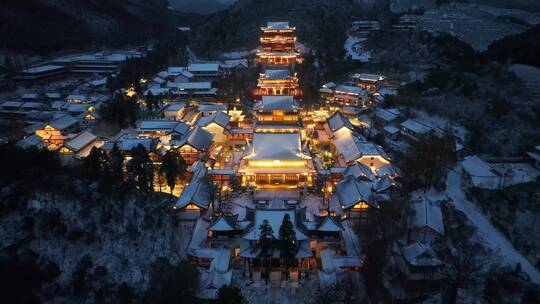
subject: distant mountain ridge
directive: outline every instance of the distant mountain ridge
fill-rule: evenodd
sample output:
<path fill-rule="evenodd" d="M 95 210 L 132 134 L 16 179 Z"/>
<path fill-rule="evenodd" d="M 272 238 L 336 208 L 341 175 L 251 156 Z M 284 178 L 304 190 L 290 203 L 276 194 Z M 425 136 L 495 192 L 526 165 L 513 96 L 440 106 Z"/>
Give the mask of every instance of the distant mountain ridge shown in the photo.
<path fill-rule="evenodd" d="M 203 14 L 210 14 L 218 12 L 224 10 L 228 8 L 238 0 L 169 0 L 169 4 L 175 9 L 179 11 L 184 12 Z"/>
<path fill-rule="evenodd" d="M 190 24 L 189 15 L 168 10 L 168 0 L 4 0 L 0 5 L 0 32 L 3 42 L 2 46 L 14 52 L 43 54 L 53 51 L 65 49 L 73 49 L 92 45 L 99 46 L 119 46 L 129 44 L 139 44 L 150 38 L 156 37 L 165 32 L 173 30 L 180 24 Z"/>

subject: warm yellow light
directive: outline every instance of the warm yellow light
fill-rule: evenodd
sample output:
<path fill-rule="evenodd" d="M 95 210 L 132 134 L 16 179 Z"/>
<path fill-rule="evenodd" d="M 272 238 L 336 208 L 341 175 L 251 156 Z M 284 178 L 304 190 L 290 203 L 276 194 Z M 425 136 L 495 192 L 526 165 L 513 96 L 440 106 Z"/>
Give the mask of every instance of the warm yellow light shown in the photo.
<path fill-rule="evenodd" d="M 127 95 L 125 96 L 132 97 L 136 95 L 136 92 L 134 88 L 132 87 L 131 87 L 127 89 L 125 93 Z"/>
<path fill-rule="evenodd" d="M 369 206 L 364 202 L 360 202 L 356 204 L 353 207 L 353 209 L 358 210 L 363 210 L 368 208 Z"/>
<path fill-rule="evenodd" d="M 265 161 L 263 160 L 259 160 L 253 161 L 249 161 L 249 166 L 258 167 L 288 167 L 303 166 L 305 165 L 305 161 L 294 161 L 274 160 Z"/>
<path fill-rule="evenodd" d="M 184 208 L 187 210 L 200 210 L 201 208 L 194 204 L 189 204 Z"/>

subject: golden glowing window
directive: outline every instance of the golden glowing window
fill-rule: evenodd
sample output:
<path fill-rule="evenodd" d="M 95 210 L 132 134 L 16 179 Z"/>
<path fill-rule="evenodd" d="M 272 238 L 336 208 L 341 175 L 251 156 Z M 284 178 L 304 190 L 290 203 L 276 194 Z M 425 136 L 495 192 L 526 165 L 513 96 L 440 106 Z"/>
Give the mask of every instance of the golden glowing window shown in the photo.
<path fill-rule="evenodd" d="M 189 204 L 184 208 L 187 210 L 200 210 L 201 208 L 194 204 Z"/>
<path fill-rule="evenodd" d="M 67 147 L 63 147 L 59 150 L 60 152 L 60 153 L 64 154 L 68 154 L 74 152 L 72 151 L 68 148 Z"/>
<path fill-rule="evenodd" d="M 354 210 L 364 210 L 368 208 L 370 206 L 364 202 L 360 202 L 356 204 L 353 207 Z"/>

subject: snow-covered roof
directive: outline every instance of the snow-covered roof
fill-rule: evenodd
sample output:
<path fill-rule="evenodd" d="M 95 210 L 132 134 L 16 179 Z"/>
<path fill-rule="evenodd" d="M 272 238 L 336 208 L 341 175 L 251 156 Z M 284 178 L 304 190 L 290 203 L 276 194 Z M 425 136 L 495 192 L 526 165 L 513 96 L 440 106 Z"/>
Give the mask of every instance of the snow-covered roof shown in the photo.
<path fill-rule="evenodd" d="M 332 140 L 338 151 L 348 163 L 361 157 L 362 155 L 360 150 L 359 145 L 365 143 L 365 139 L 359 135 L 348 132 L 338 131 L 336 135 Z"/>
<path fill-rule="evenodd" d="M 167 105 L 164 109 L 164 111 L 180 111 L 185 108 L 185 103 L 181 103 L 181 102 L 179 103 L 174 103 Z"/>
<path fill-rule="evenodd" d="M 317 231 L 328 232 L 341 232 L 343 229 L 340 218 L 336 216 L 329 216 L 331 215 L 323 216 L 317 216 L 316 214 L 315 218 L 316 224 L 315 228 Z"/>
<path fill-rule="evenodd" d="M 68 128 L 77 124 L 78 123 L 77 119 L 76 119 L 70 115 L 64 115 L 50 122 L 49 125 L 53 126 L 55 129 L 60 130 L 64 130 Z"/>
<path fill-rule="evenodd" d="M 377 81 L 384 80 L 384 78 L 383 76 L 378 74 L 360 73 L 356 73 L 351 77 L 354 79 L 364 80 L 373 81 Z"/>
<path fill-rule="evenodd" d="M 252 160 L 297 160 L 310 159 L 310 157 L 302 153 L 301 138 L 299 133 L 254 133 L 251 153 L 244 157 L 245 159 Z"/>
<path fill-rule="evenodd" d="M 205 104 L 199 104 L 198 106 L 198 110 L 201 112 L 222 111 L 226 111 L 227 108 L 226 105 L 222 104 L 217 104 L 207 103 L 203 103 Z"/>
<path fill-rule="evenodd" d="M 39 73 L 57 70 L 63 69 L 65 67 L 58 65 L 54 65 L 48 64 L 50 65 L 46 65 L 35 67 L 30 68 L 22 70 L 23 73 Z"/>
<path fill-rule="evenodd" d="M 46 96 L 51 99 L 59 99 L 61 96 L 61 94 L 56 92 L 48 92 L 50 93 L 45 93 Z"/>
<path fill-rule="evenodd" d="M 65 108 L 67 108 L 71 103 L 63 101 L 55 101 L 51 103 L 51 108 L 57 110 Z"/>
<path fill-rule="evenodd" d="M 466 156 L 463 161 L 460 162 L 460 164 L 463 169 L 471 178 L 472 184 L 476 187 L 491 189 L 496 189 L 498 184 L 499 177 L 498 176 L 491 167 L 477 156 L 473 155 L 471 156 Z"/>
<path fill-rule="evenodd" d="M 208 270 L 201 270 L 201 273 L 199 281 L 199 289 L 197 293 L 197 297 L 203 299 L 216 299 L 218 296 L 218 292 L 221 287 L 225 285 L 230 285 L 232 280 L 232 271 L 229 267 L 231 255 L 231 250 L 224 248 L 206 248 L 207 251 L 213 251 L 213 258 Z"/>
<path fill-rule="evenodd" d="M 208 270 L 210 271 L 202 270 L 200 275 L 199 284 L 199 288 L 195 296 L 200 299 L 213 300 L 218 299 L 219 289 L 223 286 L 230 285 L 232 281 L 232 269 L 224 273 L 220 273 L 216 271 Z"/>
<path fill-rule="evenodd" d="M 45 104 L 40 102 L 26 102 L 20 106 L 24 109 L 41 109 L 45 107 Z"/>
<path fill-rule="evenodd" d="M 387 175 L 384 175 L 378 179 L 375 185 L 375 191 L 378 193 L 383 192 L 388 189 L 394 187 L 400 187 L 400 185 L 395 181 Z"/>
<path fill-rule="evenodd" d="M 335 195 L 342 208 L 345 209 L 352 207 L 360 202 L 364 202 L 368 204 L 371 204 L 372 189 L 369 183 L 349 175 L 342 180 L 336 184 Z"/>
<path fill-rule="evenodd" d="M 64 146 L 76 153 L 86 147 L 97 139 L 97 136 L 93 134 L 89 131 L 84 131 L 75 137 L 64 144 Z"/>
<path fill-rule="evenodd" d="M 327 83 L 322 85 L 323 89 L 324 88 L 332 89 L 336 87 L 336 84 L 333 82 L 329 82 Z"/>
<path fill-rule="evenodd" d="M 203 209 L 208 209 L 211 202 L 210 186 L 206 180 L 202 179 L 199 179 L 185 186 L 177 200 L 175 206 L 177 208 L 182 208 L 190 204 L 194 204 Z"/>
<path fill-rule="evenodd" d="M 188 70 L 191 72 L 218 72 L 219 70 L 219 64 L 217 63 L 193 63 L 189 65 Z"/>
<path fill-rule="evenodd" d="M 156 146 L 157 142 L 155 139 L 149 138 L 144 139 L 134 138 L 121 138 L 119 141 L 106 143 L 105 147 L 107 147 L 112 148 L 115 143 L 118 147 L 120 151 L 128 152 L 139 145 L 142 145 L 147 151 L 151 151 Z"/>
<path fill-rule="evenodd" d="M 214 137 L 214 135 L 208 131 L 201 127 L 197 126 L 185 135 L 178 145 L 178 146 L 182 146 L 186 144 L 200 151 L 207 151 L 211 145 Z"/>
<path fill-rule="evenodd" d="M 178 121 L 172 120 L 141 120 L 139 126 L 139 132 L 150 131 L 156 131 L 171 132 L 179 123 Z"/>
<path fill-rule="evenodd" d="M 18 108 L 22 106 L 24 102 L 14 101 L 7 101 L 3 103 L 2 102 L 2 107 L 5 108 L 9 107 L 14 108 Z"/>
<path fill-rule="evenodd" d="M 294 97 L 292 96 L 286 96 L 277 95 L 273 96 L 262 96 L 262 103 L 260 109 L 265 110 L 292 110 L 297 108 L 297 107 L 294 102 Z"/>
<path fill-rule="evenodd" d="M 186 67 L 175 66 L 171 66 L 167 68 L 166 72 L 170 75 L 176 75 L 181 73 L 187 69 Z"/>
<path fill-rule="evenodd" d="M 400 114 L 398 109 L 392 108 L 394 109 L 389 109 L 377 108 L 375 111 L 375 116 L 385 121 L 386 122 L 390 122 L 394 120 L 399 117 Z"/>
<path fill-rule="evenodd" d="M 37 147 L 46 147 L 46 143 L 43 143 L 41 137 L 35 134 L 33 134 L 17 142 L 17 146 L 22 148 Z"/>
<path fill-rule="evenodd" d="M 279 80 L 286 79 L 290 77 L 290 71 L 287 69 L 268 69 L 267 71 L 266 69 L 263 75 L 264 79 L 271 80 Z"/>
<path fill-rule="evenodd" d="M 193 90 L 197 89 L 204 90 L 202 89 L 208 90 L 212 88 L 212 86 L 211 82 L 167 82 L 166 86 L 169 88 L 175 88 L 181 90 Z"/>
<path fill-rule="evenodd" d="M 68 101 L 71 100 L 80 100 L 85 101 L 87 100 L 87 96 L 86 95 L 78 94 L 70 94 L 64 99 Z"/>
<path fill-rule="evenodd" d="M 194 74 L 186 70 L 183 71 L 176 76 L 181 76 L 185 77 L 189 79 L 194 77 Z"/>
<path fill-rule="evenodd" d="M 334 251 L 331 249 L 325 249 L 320 252 L 322 270 L 327 273 L 333 273 L 337 270 L 343 267 L 359 267 L 363 264 L 359 257 L 353 256 L 336 256 Z"/>
<path fill-rule="evenodd" d="M 410 265 L 418 267 L 431 267 L 438 266 L 442 265 L 442 263 L 434 251 L 431 246 L 417 242 L 407 245 L 400 246 L 401 253 L 406 262 Z"/>
<path fill-rule="evenodd" d="M 265 29 L 270 30 L 287 30 L 291 29 L 288 22 L 267 22 L 267 25 Z"/>
<path fill-rule="evenodd" d="M 170 75 L 171 74 L 167 71 L 162 71 L 158 73 L 157 76 L 158 77 L 164 79 L 168 78 Z"/>
<path fill-rule="evenodd" d="M 379 177 L 388 176 L 393 177 L 397 175 L 396 169 L 394 167 L 391 163 L 389 163 L 376 169 L 375 170 L 376 175 Z"/>
<path fill-rule="evenodd" d="M 232 231 L 237 229 L 236 224 L 237 219 L 237 215 L 235 216 L 220 216 L 214 219 L 210 225 L 208 229 L 209 230 L 220 232 L 228 231 Z"/>
<path fill-rule="evenodd" d="M 154 77 L 151 81 L 161 85 L 162 84 L 166 82 L 166 80 L 160 77 Z"/>
<path fill-rule="evenodd" d="M 411 207 L 414 211 L 414 214 L 411 218 L 409 222 L 409 228 L 420 228 L 427 227 L 431 229 L 435 232 L 441 235 L 444 235 L 444 228 L 442 212 L 440 208 L 437 204 L 423 197 L 418 200 L 412 202 Z"/>
<path fill-rule="evenodd" d="M 296 214 L 295 210 L 289 209 L 285 210 L 277 209 L 258 209 L 254 211 L 254 221 L 251 230 L 244 235 L 243 238 L 251 240 L 259 240 L 260 234 L 259 228 L 266 219 L 273 231 L 273 234 L 276 239 L 279 239 L 279 229 L 281 225 L 286 214 L 290 215 L 290 219 L 294 226 L 294 230 L 296 234 L 296 239 L 299 241 L 303 240 L 307 240 L 308 238 L 303 232 L 298 229 L 296 221 Z"/>
<path fill-rule="evenodd" d="M 380 156 L 386 159 L 390 159 L 389 158 L 379 145 L 378 146 L 372 143 L 366 143 L 360 143 L 357 145 L 359 150 L 363 157 L 364 156 Z"/>
<path fill-rule="evenodd" d="M 170 89 L 168 88 L 167 88 L 154 87 L 150 88 L 146 91 L 145 91 L 144 95 L 147 96 L 151 93 L 154 96 L 156 96 L 169 93 Z"/>
<path fill-rule="evenodd" d="M 425 134 L 431 131 L 433 129 L 432 128 L 423 124 L 418 122 L 418 121 L 412 119 L 408 119 L 400 124 L 402 127 L 411 131 L 417 134 Z"/>
<path fill-rule="evenodd" d="M 24 99 L 37 99 L 38 95 L 37 93 L 26 93 L 24 94 L 23 94 L 21 98 Z"/>
<path fill-rule="evenodd" d="M 394 134 L 396 134 L 400 132 L 401 131 L 397 128 L 393 126 L 389 125 L 383 128 L 386 132 L 393 135 Z"/>
<path fill-rule="evenodd" d="M 342 128 L 343 127 L 350 129 L 351 131 L 355 129 L 354 128 L 349 119 L 339 112 L 335 112 L 334 114 L 327 119 L 327 121 L 331 131 L 334 132 Z"/>
<path fill-rule="evenodd" d="M 103 79 L 98 79 L 90 81 L 89 82 L 88 84 L 94 87 L 98 87 L 106 84 L 107 82 L 107 78 L 101 78 Z"/>
<path fill-rule="evenodd" d="M 197 121 L 197 125 L 203 127 L 205 127 L 212 123 L 214 123 L 224 128 L 227 128 L 230 120 L 230 116 L 225 113 L 221 111 L 218 111 L 208 116 L 202 117 Z"/>
<path fill-rule="evenodd" d="M 362 88 L 354 86 L 338 85 L 334 90 L 338 95 L 340 93 L 343 94 L 363 95 L 367 92 Z"/>
<path fill-rule="evenodd" d="M 92 109 L 90 108 L 95 108 L 94 105 L 90 104 L 72 103 L 67 102 L 65 106 L 66 107 L 68 112 L 79 113 L 87 112 L 88 111 Z"/>
<path fill-rule="evenodd" d="M 347 166 L 343 172 L 343 176 L 347 176 L 351 175 L 355 177 L 362 177 L 366 178 L 371 181 L 377 180 L 376 179 L 376 178 L 372 171 L 368 166 L 358 162 L 355 162 L 348 166 Z"/>

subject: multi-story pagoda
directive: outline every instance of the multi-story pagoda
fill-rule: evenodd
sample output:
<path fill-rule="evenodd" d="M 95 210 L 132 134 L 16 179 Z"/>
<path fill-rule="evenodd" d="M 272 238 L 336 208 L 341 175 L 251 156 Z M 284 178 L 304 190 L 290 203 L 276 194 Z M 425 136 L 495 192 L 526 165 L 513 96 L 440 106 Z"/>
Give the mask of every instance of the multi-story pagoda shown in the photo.
<path fill-rule="evenodd" d="M 260 74 L 258 81 L 257 87 L 254 91 L 254 96 L 271 95 L 289 95 L 299 97 L 301 93 L 296 75 L 292 75 L 288 69 L 270 69 L 264 71 L 266 72 Z"/>
<path fill-rule="evenodd" d="M 266 27 L 262 27 L 261 29 L 263 33 L 260 39 L 262 47 L 257 53 L 258 62 L 264 64 L 288 65 L 297 62 L 299 58 L 299 53 L 295 50 L 296 42 L 295 27 L 291 27 L 288 22 L 268 22 Z"/>

